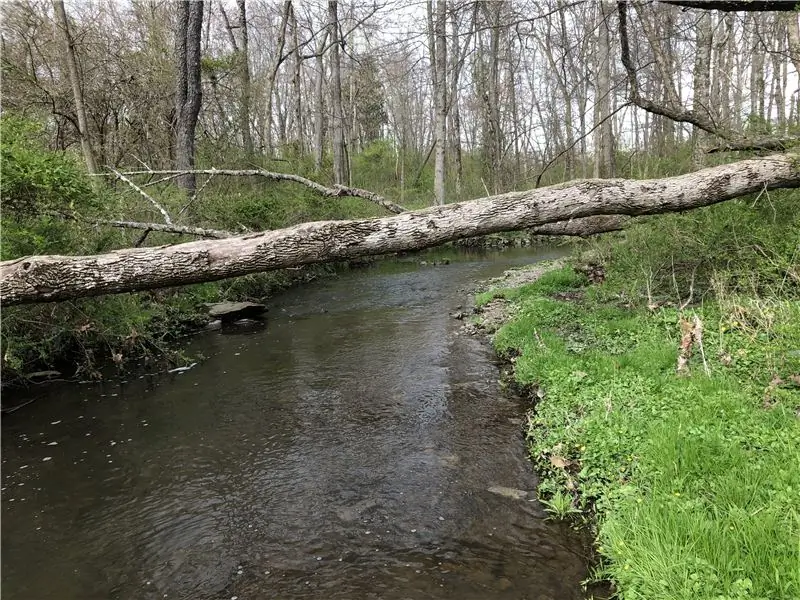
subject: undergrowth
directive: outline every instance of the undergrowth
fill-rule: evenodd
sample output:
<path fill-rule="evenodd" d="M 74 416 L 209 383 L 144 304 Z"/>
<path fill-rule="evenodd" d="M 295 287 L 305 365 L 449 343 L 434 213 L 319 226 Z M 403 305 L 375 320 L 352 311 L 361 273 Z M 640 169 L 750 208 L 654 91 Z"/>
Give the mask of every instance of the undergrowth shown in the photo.
<path fill-rule="evenodd" d="M 608 277 L 603 284 L 590 286 L 585 275 L 569 268 L 549 272 L 533 284 L 483 297 L 504 296 L 516 305 L 512 319 L 495 334 L 497 352 L 513 362 L 516 382 L 535 390 L 541 399 L 529 417 L 528 440 L 531 455 L 543 475 L 539 494 L 552 512 L 567 517 L 575 508 L 595 517 L 599 563 L 595 577 L 610 579 L 621 599 L 792 599 L 800 597 L 800 389 L 800 301 L 797 278 L 797 219 L 786 206 L 780 208 L 795 219 L 761 228 L 756 207 L 736 205 L 716 208 L 716 218 L 667 217 L 641 225 L 623 241 L 603 242 Z M 694 322 L 695 316 L 702 325 L 702 337 L 692 345 L 687 374 L 676 373 L 682 322 Z M 722 222 L 749 244 L 732 255 Z M 706 237 L 708 246 L 721 243 L 726 250 L 704 246 L 700 234 L 714 222 L 722 229 Z M 688 236 L 676 241 L 673 226 Z M 683 269 L 661 273 L 674 262 Z"/>

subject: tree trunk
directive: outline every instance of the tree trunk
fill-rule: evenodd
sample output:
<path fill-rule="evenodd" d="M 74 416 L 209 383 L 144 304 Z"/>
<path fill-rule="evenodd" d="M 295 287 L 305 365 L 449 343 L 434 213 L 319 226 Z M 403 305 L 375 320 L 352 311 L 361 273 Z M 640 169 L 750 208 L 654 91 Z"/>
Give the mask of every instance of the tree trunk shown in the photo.
<path fill-rule="evenodd" d="M 790 60 L 795 68 L 796 72 L 800 74 L 800 26 L 798 23 L 799 16 L 797 12 L 784 13 L 784 22 L 787 28 L 788 48 Z"/>
<path fill-rule="evenodd" d="M 434 183 L 435 203 L 440 206 L 445 204 L 445 170 L 446 152 L 447 90 L 447 49 L 446 26 L 446 0 L 436 0 L 436 12 L 433 18 L 433 45 L 431 49 L 435 112 L 435 154 Z M 428 2 L 429 10 L 432 10 L 432 2 Z"/>
<path fill-rule="evenodd" d="M 338 11 L 338 0 L 329 0 L 328 6 L 329 10 L 329 21 L 331 41 L 331 72 L 332 76 L 331 97 L 333 113 L 333 155 L 334 183 L 339 184 L 349 185 L 349 174 L 347 150 L 344 128 L 344 118 L 342 100 L 341 69 Z"/>
<path fill-rule="evenodd" d="M 696 45 L 696 50 L 693 75 L 693 92 L 692 109 L 694 113 L 706 116 L 711 116 L 710 108 L 711 68 L 711 59 L 713 42 L 711 24 L 711 13 L 704 11 L 697 17 L 695 29 Z M 703 131 L 695 125 L 692 131 L 693 145 L 696 149 L 703 137 Z"/>
<path fill-rule="evenodd" d="M 280 230 L 248 234 L 220 240 L 207 240 L 149 248 L 133 248 L 92 256 L 30 256 L 0 263 L 0 295 L 5 306 L 135 291 L 209 281 L 301 265 L 425 248 L 468 237 L 533 227 L 538 234 L 570 227 L 557 223 L 601 215 L 641 215 L 680 211 L 704 206 L 767 189 L 800 187 L 799 155 L 791 154 L 745 160 L 661 180 L 584 180 L 536 190 L 509 193 L 470 202 L 446 205 L 379 219 L 307 223 Z"/>
<path fill-rule="evenodd" d="M 303 114 L 302 91 L 301 81 L 302 59 L 300 51 L 297 17 L 293 5 L 291 16 L 291 29 L 294 48 L 292 53 L 293 55 L 293 75 L 292 80 L 294 125 L 292 138 L 295 144 L 295 150 L 299 156 L 303 156 L 305 152 L 304 139 Z"/>
<path fill-rule="evenodd" d="M 316 49 L 316 68 L 315 93 L 314 148 L 314 160 L 315 170 L 318 174 L 321 171 L 324 153 L 325 102 L 323 91 L 325 75 L 324 52 L 329 33 L 326 31 Z"/>
<path fill-rule="evenodd" d="M 606 178 L 613 177 L 615 172 L 614 157 L 614 144 L 611 118 L 611 88 L 610 63 L 612 59 L 610 52 L 610 36 L 608 19 L 613 12 L 613 7 L 605 0 L 601 0 L 598 7 L 599 19 L 597 45 L 598 76 L 596 90 L 596 111 L 595 160 L 594 177 L 599 178 Z"/>
<path fill-rule="evenodd" d="M 754 28 L 750 85 L 751 105 L 750 111 L 751 123 L 754 119 L 758 128 L 762 128 L 765 120 L 764 109 L 764 94 L 765 90 L 764 71 L 764 64 L 765 58 L 763 50 L 763 44 L 761 40 L 763 33 L 760 28 L 758 19 L 753 19 L 752 24 Z M 763 133 L 759 131 L 756 133 Z"/>
<path fill-rule="evenodd" d="M 285 0 L 283 9 L 280 28 L 274 60 L 272 63 L 267 79 L 265 118 L 263 137 L 265 147 L 265 151 L 268 157 L 272 157 L 274 149 L 274 141 L 272 125 L 273 123 L 273 98 L 275 90 L 275 84 L 279 70 L 283 60 L 283 54 L 285 46 L 286 34 L 287 26 L 289 15 L 292 9 L 292 0 Z"/>
<path fill-rule="evenodd" d="M 247 26 L 247 22 L 245 0 L 237 0 L 239 16 L 239 23 L 235 27 L 241 30 L 241 44 L 238 43 L 234 33 L 234 29 L 222 4 L 220 6 L 220 12 L 233 50 L 241 81 L 239 115 L 239 128 L 242 135 L 242 144 L 247 156 L 251 156 L 253 152 L 253 142 L 250 124 L 251 82 L 249 63 L 249 36 Z"/>
<path fill-rule="evenodd" d="M 175 115 L 175 162 L 177 170 L 192 170 L 195 164 L 195 132 L 202 99 L 200 64 L 200 53 L 203 16 L 203 1 L 180 0 L 177 4 L 178 14 L 177 30 L 175 34 L 175 54 L 177 77 Z M 196 185 L 195 176 L 191 173 L 177 178 L 176 183 L 189 194 L 195 193 Z"/>
<path fill-rule="evenodd" d="M 241 104 L 240 113 L 240 128 L 242 132 L 244 148 L 245 152 L 248 157 L 252 155 L 254 150 L 250 120 L 251 88 L 251 80 L 249 62 L 249 42 L 248 25 L 245 0 L 237 0 L 239 15 L 239 24 L 241 32 L 241 51 L 239 57 L 239 64 L 241 71 L 242 87 L 240 100 Z"/>
<path fill-rule="evenodd" d="M 65 44 L 65 57 L 68 75 L 73 92 L 78 124 L 78 134 L 88 173 L 97 173 L 97 168 L 95 158 L 90 139 L 88 125 L 76 56 L 74 41 L 71 34 L 63 0 L 54 0 L 53 4 L 59 27 L 62 31 Z"/>

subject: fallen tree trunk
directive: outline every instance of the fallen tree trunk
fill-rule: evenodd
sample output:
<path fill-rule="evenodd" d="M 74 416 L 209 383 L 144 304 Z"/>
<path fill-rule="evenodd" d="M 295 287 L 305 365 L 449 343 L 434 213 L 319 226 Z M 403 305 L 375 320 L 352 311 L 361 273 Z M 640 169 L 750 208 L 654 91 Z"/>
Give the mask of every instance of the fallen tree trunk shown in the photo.
<path fill-rule="evenodd" d="M 0 263 L 0 295 L 4 306 L 134 291 L 210 281 L 306 264 L 356 258 L 362 256 L 425 248 L 467 237 L 530 228 L 597 215 L 644 215 L 693 209 L 767 189 L 800 187 L 800 157 L 788 154 L 741 161 L 680 176 L 656 180 L 584 180 L 536 190 L 509 193 L 468 202 L 403 213 L 396 216 L 364 220 L 311 222 L 279 230 L 242 235 L 219 240 L 203 240 L 168 246 L 126 249 L 95 256 L 32 256 Z"/>

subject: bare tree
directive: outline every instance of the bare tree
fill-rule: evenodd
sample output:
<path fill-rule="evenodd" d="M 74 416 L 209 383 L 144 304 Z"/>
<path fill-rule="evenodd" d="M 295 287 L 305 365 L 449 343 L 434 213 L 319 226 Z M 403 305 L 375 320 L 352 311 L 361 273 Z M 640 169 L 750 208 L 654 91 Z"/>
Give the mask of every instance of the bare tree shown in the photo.
<path fill-rule="evenodd" d="M 334 181 L 338 184 L 349 184 L 350 179 L 348 154 L 344 129 L 344 118 L 342 100 L 340 45 L 338 6 L 338 0 L 329 0 L 328 4 L 329 12 L 329 22 L 331 43 L 330 56 L 330 64 L 332 79 L 331 91 L 333 143 L 333 157 Z"/>
<path fill-rule="evenodd" d="M 194 168 L 195 160 L 195 132 L 202 101 L 200 58 L 201 39 L 203 19 L 203 0 L 178 0 L 177 29 L 175 33 L 176 87 L 175 122 L 175 162 L 178 169 L 190 170 Z M 196 186 L 195 176 L 190 173 L 180 177 L 177 182 L 188 193 L 194 193 Z"/>
<path fill-rule="evenodd" d="M 316 49 L 315 58 L 316 62 L 315 85 L 314 135 L 313 142 L 315 171 L 321 171 L 324 152 L 325 126 L 325 116 L 326 104 L 324 94 L 324 83 L 326 71 L 324 60 L 324 51 L 330 32 L 327 27 Z"/>
<path fill-rule="evenodd" d="M 245 0 L 237 0 L 238 20 L 235 24 L 231 23 L 224 6 L 220 3 L 220 12 L 234 52 L 235 63 L 239 73 L 240 82 L 239 127 L 242 137 L 242 141 L 245 152 L 248 156 L 252 154 L 254 148 L 252 135 L 250 110 L 251 102 L 251 79 L 249 61 L 249 39 L 247 15 Z M 234 30 L 239 29 L 241 43 L 237 42 Z"/>
<path fill-rule="evenodd" d="M 447 138 L 446 140 L 447 108 L 447 41 L 446 26 L 447 4 L 446 0 L 437 0 L 435 14 L 432 0 L 427 2 L 429 30 L 429 41 L 431 61 L 431 75 L 433 86 L 435 113 L 435 140 L 434 192 L 436 204 L 445 205 L 445 169 Z"/>
<path fill-rule="evenodd" d="M 615 173 L 614 154 L 614 142 L 611 118 L 611 96 L 612 92 L 610 67 L 611 59 L 609 18 L 613 11 L 607 0 L 601 0 L 598 4 L 598 18 L 596 63 L 598 72 L 595 94 L 595 123 L 597 127 L 595 137 L 595 156 L 594 177 L 605 178 L 613 177 Z"/>
<path fill-rule="evenodd" d="M 70 31 L 69 23 L 64 6 L 63 0 L 54 0 L 53 4 L 57 20 L 63 35 L 65 50 L 64 59 L 67 65 L 67 71 L 72 88 L 78 124 L 78 133 L 86 166 L 89 173 L 97 173 L 97 167 L 91 142 L 84 102 L 84 98 L 79 74 L 74 41 Z"/>

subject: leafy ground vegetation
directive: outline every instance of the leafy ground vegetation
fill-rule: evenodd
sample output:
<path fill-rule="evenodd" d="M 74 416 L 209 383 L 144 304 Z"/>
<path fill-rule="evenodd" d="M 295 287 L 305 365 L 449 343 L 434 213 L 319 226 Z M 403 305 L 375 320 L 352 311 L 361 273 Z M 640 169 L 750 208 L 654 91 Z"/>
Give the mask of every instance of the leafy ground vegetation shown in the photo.
<path fill-rule="evenodd" d="M 528 439 L 531 456 L 544 475 L 539 494 L 552 512 L 563 518 L 578 512 L 595 517 L 599 562 L 596 577 L 610 579 L 622 599 L 794 599 L 800 597 L 800 228 L 797 191 L 729 203 L 685 215 L 658 216 L 594 247 L 591 256 L 606 269 L 567 267 L 547 273 L 532 285 L 480 295 L 479 304 L 501 295 L 512 302 L 512 317 L 494 336 L 497 351 L 513 363 L 515 379 L 540 399 L 529 416 Z"/>

